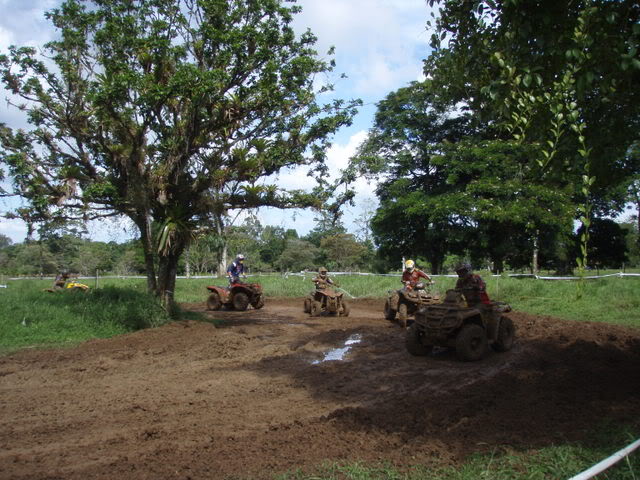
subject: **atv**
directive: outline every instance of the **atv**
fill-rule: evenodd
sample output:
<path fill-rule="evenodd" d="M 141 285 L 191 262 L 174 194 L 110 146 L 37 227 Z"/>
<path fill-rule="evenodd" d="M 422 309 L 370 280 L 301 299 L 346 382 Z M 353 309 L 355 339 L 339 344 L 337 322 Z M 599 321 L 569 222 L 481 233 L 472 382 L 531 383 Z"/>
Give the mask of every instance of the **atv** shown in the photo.
<path fill-rule="evenodd" d="M 448 290 L 445 299 L 441 304 L 424 306 L 415 314 L 415 321 L 408 329 L 406 335 L 406 348 L 412 355 L 421 356 L 429 354 L 434 346 L 454 347 L 459 358 L 464 361 L 477 361 L 486 355 L 489 344 L 497 351 L 503 352 L 511 349 L 515 339 L 515 328 L 511 319 L 505 314 L 511 311 L 511 307 L 507 303 L 497 302 L 491 302 L 469 307 L 461 290 Z"/>
<path fill-rule="evenodd" d="M 261 309 L 264 305 L 264 297 L 261 285 L 256 283 L 249 284 L 238 281 L 231 283 L 229 287 L 211 286 L 205 287 L 211 292 L 207 300 L 207 310 L 219 310 L 224 306 L 239 311 L 245 311 L 249 305 L 256 309 Z"/>
<path fill-rule="evenodd" d="M 87 291 L 91 288 L 89 286 L 84 284 L 67 280 L 64 284 L 64 286 L 45 289 L 44 291 L 49 292 L 55 292 L 64 291 L 68 290 L 76 292 L 81 291 Z"/>
<path fill-rule="evenodd" d="M 384 306 L 384 315 L 387 320 L 392 321 L 396 320 L 396 316 L 399 323 L 406 328 L 409 323 L 409 317 L 415 314 L 421 306 L 433 304 L 439 302 L 439 297 L 433 295 L 425 288 L 425 284 L 421 282 L 412 286 L 408 283 L 404 288 L 397 290 L 389 290 L 389 295 Z"/>
<path fill-rule="evenodd" d="M 304 312 L 310 314 L 310 316 L 318 316 L 323 312 L 334 314 L 341 316 L 348 316 L 350 311 L 342 292 L 338 292 L 334 289 L 329 287 L 328 285 L 324 285 L 309 294 L 307 298 L 304 299 Z"/>

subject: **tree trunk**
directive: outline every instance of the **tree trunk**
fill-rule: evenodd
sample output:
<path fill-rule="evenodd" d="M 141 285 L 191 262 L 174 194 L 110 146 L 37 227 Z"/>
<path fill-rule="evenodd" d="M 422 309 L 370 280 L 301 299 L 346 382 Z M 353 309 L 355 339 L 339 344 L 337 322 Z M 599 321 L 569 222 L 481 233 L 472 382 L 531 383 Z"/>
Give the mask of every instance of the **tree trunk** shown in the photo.
<path fill-rule="evenodd" d="M 501 274 L 504 270 L 504 259 L 501 257 L 494 257 L 493 260 L 493 264 L 492 273 L 497 275 Z"/>
<path fill-rule="evenodd" d="M 222 276 L 226 275 L 227 261 L 227 246 L 226 239 L 224 235 L 224 225 L 223 220 L 221 215 L 216 215 L 215 220 L 216 230 L 219 238 L 223 240 L 222 247 L 218 252 L 219 256 L 217 260 L 218 260 L 217 271 L 217 275 Z"/>
<path fill-rule="evenodd" d="M 157 295 L 167 310 L 172 314 L 174 309 L 174 296 L 176 281 L 178 261 L 182 252 L 182 248 L 180 248 L 176 251 L 171 251 L 168 255 L 159 257 L 158 279 L 157 288 Z"/>
<path fill-rule="evenodd" d="M 185 263 L 186 277 L 189 278 L 190 278 L 191 274 L 190 265 L 190 247 L 187 247 L 186 251 L 185 252 L 186 260 L 185 258 Z"/>
<path fill-rule="evenodd" d="M 533 247 L 532 262 L 532 266 L 531 270 L 533 275 L 538 275 L 539 271 L 538 264 L 539 244 L 538 246 L 539 238 L 539 232 L 537 229 L 533 238 Z"/>
<path fill-rule="evenodd" d="M 147 290 L 149 293 L 153 293 L 157 291 L 157 285 L 155 267 L 153 249 L 153 242 L 150 222 L 148 216 L 145 215 L 138 219 L 134 220 L 140 231 L 144 255 L 147 280 Z"/>
<path fill-rule="evenodd" d="M 442 266 L 444 259 L 444 255 L 434 255 L 427 258 L 429 261 L 431 265 L 432 272 L 431 273 L 435 275 L 442 273 Z"/>
<path fill-rule="evenodd" d="M 636 206 L 637 214 L 636 218 L 637 222 L 637 236 L 636 241 L 639 248 L 640 248 L 640 193 L 636 198 Z"/>

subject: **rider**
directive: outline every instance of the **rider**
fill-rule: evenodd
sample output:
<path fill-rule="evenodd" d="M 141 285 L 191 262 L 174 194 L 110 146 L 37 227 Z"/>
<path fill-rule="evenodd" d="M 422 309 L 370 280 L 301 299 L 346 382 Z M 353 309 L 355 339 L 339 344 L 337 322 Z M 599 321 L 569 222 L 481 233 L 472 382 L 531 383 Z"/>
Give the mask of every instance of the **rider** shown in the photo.
<path fill-rule="evenodd" d="M 316 284 L 316 289 L 318 290 L 326 288 L 329 285 L 338 286 L 336 282 L 334 282 L 328 275 L 328 270 L 324 267 L 320 267 L 318 271 L 318 275 L 311 280 Z"/>
<path fill-rule="evenodd" d="M 55 290 L 59 290 L 64 289 L 66 283 L 70 276 L 69 272 L 65 270 L 63 270 L 58 273 L 55 278 L 53 288 Z"/>
<path fill-rule="evenodd" d="M 245 276 L 244 271 L 244 260 L 245 258 L 243 254 L 238 254 L 235 260 L 228 266 L 227 270 L 227 274 L 230 283 L 240 283 L 240 275 Z"/>
<path fill-rule="evenodd" d="M 467 301 L 468 307 L 473 307 L 482 304 L 490 304 L 490 300 L 486 291 L 486 284 L 479 275 L 473 273 L 471 265 L 467 263 L 462 263 L 455 268 L 459 278 L 456 283 L 455 288 L 462 291 Z"/>
<path fill-rule="evenodd" d="M 409 259 L 405 263 L 405 269 L 403 272 L 401 282 L 407 287 L 414 288 L 419 283 L 421 278 L 425 278 L 427 282 L 431 283 L 431 278 L 424 272 L 420 270 L 415 268 L 415 262 Z"/>

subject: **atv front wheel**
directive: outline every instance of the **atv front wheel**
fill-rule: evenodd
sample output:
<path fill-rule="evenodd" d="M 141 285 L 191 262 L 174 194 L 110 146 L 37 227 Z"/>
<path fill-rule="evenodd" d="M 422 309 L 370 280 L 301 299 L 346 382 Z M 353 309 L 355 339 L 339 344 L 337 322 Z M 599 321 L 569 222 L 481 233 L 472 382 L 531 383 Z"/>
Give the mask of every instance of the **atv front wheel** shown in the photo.
<path fill-rule="evenodd" d="M 235 310 L 240 311 L 244 311 L 248 308 L 249 302 L 249 298 L 247 294 L 243 292 L 238 292 L 233 295 L 232 303 Z"/>
<path fill-rule="evenodd" d="M 215 292 L 212 292 L 207 299 L 207 309 L 210 310 L 218 310 L 220 309 L 222 305 L 219 294 Z"/>
<path fill-rule="evenodd" d="M 346 317 L 349 316 L 350 310 L 348 305 L 343 299 L 342 303 L 341 308 L 338 315 Z"/>
<path fill-rule="evenodd" d="M 405 343 L 407 350 L 411 355 L 418 356 L 426 356 L 432 351 L 433 347 L 432 345 L 426 345 L 422 343 L 422 334 L 418 328 L 417 324 L 413 323 L 407 330 L 406 334 Z"/>
<path fill-rule="evenodd" d="M 261 309 L 264 305 L 265 303 L 264 298 L 261 294 L 252 304 L 253 308 L 256 309 Z"/>
<path fill-rule="evenodd" d="M 407 327 L 408 314 L 407 309 L 407 305 L 403 303 L 401 303 L 398 308 L 398 320 L 400 324 L 403 328 Z"/>
<path fill-rule="evenodd" d="M 304 300 L 304 304 L 303 309 L 304 313 L 310 313 L 311 311 L 311 301 L 309 298 L 305 298 Z"/>
<path fill-rule="evenodd" d="M 319 316 L 322 310 L 321 302 L 317 301 L 313 301 L 311 305 L 310 315 L 313 316 Z"/>
<path fill-rule="evenodd" d="M 385 319 L 389 320 L 390 321 L 394 321 L 396 316 L 396 312 L 392 307 L 391 309 L 390 301 L 387 299 L 385 302 L 384 309 L 384 313 Z"/>
<path fill-rule="evenodd" d="M 488 343 L 485 331 L 482 327 L 476 324 L 466 324 L 457 335 L 455 344 L 457 356 L 464 361 L 475 361 L 480 359 L 486 354 L 488 347 Z"/>
<path fill-rule="evenodd" d="M 496 341 L 493 346 L 498 351 L 503 352 L 507 351 L 511 349 L 513 345 L 515 337 L 515 327 L 512 321 L 509 317 L 502 316 L 500 320 L 500 324 L 498 329 L 498 333 Z"/>

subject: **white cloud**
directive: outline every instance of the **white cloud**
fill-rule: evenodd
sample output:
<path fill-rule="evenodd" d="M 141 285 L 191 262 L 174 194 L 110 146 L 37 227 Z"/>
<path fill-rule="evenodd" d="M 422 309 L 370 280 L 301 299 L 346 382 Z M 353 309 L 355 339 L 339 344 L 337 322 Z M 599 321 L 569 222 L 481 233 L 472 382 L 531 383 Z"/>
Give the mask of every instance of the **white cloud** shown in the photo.
<path fill-rule="evenodd" d="M 294 24 L 300 33 L 308 27 L 318 38 L 317 49 L 320 55 L 324 55 L 331 45 L 336 47 L 337 72 L 346 72 L 349 78 L 347 86 L 338 81 L 337 88 L 350 88 L 355 96 L 381 96 L 415 79 L 421 69 L 421 59 L 428 55 L 428 36 L 425 26 L 429 11 L 424 0 L 302 0 L 298 3 L 304 10 L 295 20 Z"/>
<path fill-rule="evenodd" d="M 15 243 L 21 242 L 25 239 L 27 232 L 27 228 L 25 223 L 19 220 L 14 220 L 0 219 L 0 233 L 8 237 Z"/>

